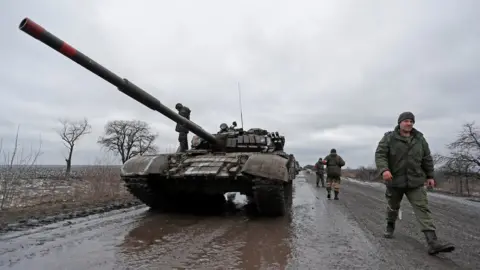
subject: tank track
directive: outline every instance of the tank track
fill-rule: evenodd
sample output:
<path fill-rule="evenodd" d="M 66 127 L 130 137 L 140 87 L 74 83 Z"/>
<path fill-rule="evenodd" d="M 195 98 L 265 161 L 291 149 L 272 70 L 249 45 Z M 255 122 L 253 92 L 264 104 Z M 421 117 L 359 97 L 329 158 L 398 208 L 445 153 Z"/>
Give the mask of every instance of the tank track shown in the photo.
<path fill-rule="evenodd" d="M 126 177 L 121 180 L 123 180 L 128 191 L 134 196 L 153 210 L 160 211 L 168 211 L 183 210 L 182 206 L 187 204 L 191 206 L 206 203 L 207 196 L 200 194 L 195 194 L 195 196 L 184 196 L 181 194 L 174 194 L 152 190 L 148 177 Z M 287 214 L 290 209 L 292 201 L 292 185 L 270 181 L 266 179 L 255 179 L 253 190 L 253 202 L 258 213 L 262 216 L 283 216 Z M 212 205 L 221 204 L 219 200 L 209 196 L 208 200 L 214 200 L 210 202 Z"/>
<path fill-rule="evenodd" d="M 163 207 L 165 203 L 165 199 L 159 196 L 155 196 L 154 192 L 149 185 L 147 177 L 121 177 L 125 185 L 129 192 L 135 197 L 148 206 L 154 209 L 158 209 Z"/>
<path fill-rule="evenodd" d="M 155 190 L 153 186 L 150 184 L 151 180 L 147 177 L 129 177 L 127 178 L 122 178 L 126 187 L 131 194 L 145 204 L 155 211 L 170 212 L 210 212 L 215 213 L 223 209 L 226 200 L 222 193 L 213 195 L 198 193 L 167 192 L 164 190 Z"/>
<path fill-rule="evenodd" d="M 272 183 L 271 181 L 259 179 L 254 180 L 253 195 L 253 201 L 255 204 L 257 210 L 261 216 L 282 216 L 286 215 L 289 211 L 291 206 L 292 198 L 292 187 L 290 184 L 276 183 Z"/>

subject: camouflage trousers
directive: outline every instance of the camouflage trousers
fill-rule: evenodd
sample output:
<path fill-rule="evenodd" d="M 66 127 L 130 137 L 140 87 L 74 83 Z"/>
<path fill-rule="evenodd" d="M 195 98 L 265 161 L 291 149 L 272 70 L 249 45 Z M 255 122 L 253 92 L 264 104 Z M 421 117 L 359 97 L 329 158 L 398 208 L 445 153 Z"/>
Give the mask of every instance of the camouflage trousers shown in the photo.
<path fill-rule="evenodd" d="M 327 189 L 330 190 L 333 188 L 334 191 L 339 191 L 340 187 L 341 179 L 339 176 L 328 176 L 327 174 Z"/>
<path fill-rule="evenodd" d="M 389 187 L 387 186 L 385 194 L 387 201 L 387 208 L 386 219 L 388 223 L 395 223 L 398 216 L 398 212 L 400 208 L 400 205 L 404 195 L 406 196 L 412 207 L 414 211 L 417 221 L 420 226 L 422 231 L 430 230 L 434 230 L 436 229 L 434 225 L 430 210 L 428 206 L 428 201 L 427 192 L 423 186 L 416 188 L 401 188 Z"/>
<path fill-rule="evenodd" d="M 178 140 L 180 144 L 179 151 L 180 152 L 186 152 L 184 151 L 188 150 L 188 133 L 184 132 L 179 132 L 179 135 Z"/>
<path fill-rule="evenodd" d="M 322 171 L 321 173 L 317 172 L 316 175 L 316 185 L 319 186 L 320 181 L 323 188 L 325 185 L 324 174 Z"/>

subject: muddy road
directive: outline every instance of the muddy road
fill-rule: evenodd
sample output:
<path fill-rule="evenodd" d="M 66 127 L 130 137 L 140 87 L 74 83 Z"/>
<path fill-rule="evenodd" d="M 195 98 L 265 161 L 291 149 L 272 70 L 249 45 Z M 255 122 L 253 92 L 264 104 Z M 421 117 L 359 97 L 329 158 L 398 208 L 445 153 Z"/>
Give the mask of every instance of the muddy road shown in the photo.
<path fill-rule="evenodd" d="M 437 269 L 480 269 L 480 203 L 436 194 L 430 194 L 430 201 L 438 229 L 439 236 L 453 242 L 457 248 L 453 253 L 436 256 L 427 255 L 423 236 L 419 231 L 411 208 L 406 201 L 402 205 L 403 217 L 398 226 L 395 239 L 384 239 L 382 235 L 384 227 L 384 202 L 382 186 L 368 185 L 344 180 L 339 201 L 327 201 L 324 189 L 314 187 L 314 175 L 302 174 L 295 181 L 292 210 L 289 216 L 283 218 L 269 219 L 251 217 L 243 212 L 228 213 L 218 216 L 198 216 L 182 214 L 151 214 L 146 208 L 117 210 L 106 213 L 56 223 L 26 231 L 8 233 L 0 235 L 0 269 L 190 269 Z M 242 206 L 241 198 L 237 197 L 238 208 Z"/>

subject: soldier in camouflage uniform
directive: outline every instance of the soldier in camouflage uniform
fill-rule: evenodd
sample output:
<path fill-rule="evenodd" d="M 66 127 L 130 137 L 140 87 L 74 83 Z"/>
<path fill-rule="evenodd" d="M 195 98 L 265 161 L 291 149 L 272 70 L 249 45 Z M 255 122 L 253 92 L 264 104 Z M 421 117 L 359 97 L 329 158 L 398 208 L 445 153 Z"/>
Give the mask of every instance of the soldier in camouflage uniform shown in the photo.
<path fill-rule="evenodd" d="M 182 125 L 178 123 L 177 124 L 175 130 L 175 131 L 180 133 L 178 139 L 180 144 L 179 151 L 180 152 L 184 152 L 189 149 L 188 148 L 188 136 L 189 130 L 187 129 Z M 180 103 L 177 103 L 175 107 L 178 110 L 179 114 L 185 118 L 190 119 L 190 110 L 188 107 L 184 106 Z"/>
<path fill-rule="evenodd" d="M 326 186 L 327 194 L 327 198 L 330 199 L 331 197 L 331 191 L 333 186 L 335 196 L 334 199 L 336 200 L 340 199 L 338 197 L 340 187 L 341 179 L 341 167 L 345 166 L 345 162 L 341 156 L 337 154 L 336 149 L 331 149 L 330 154 L 325 157 L 324 162 L 326 166 L 327 176 L 327 188 Z"/>
<path fill-rule="evenodd" d="M 319 187 L 319 183 L 321 180 L 322 187 L 325 187 L 324 172 L 324 166 L 322 158 L 319 158 L 319 159 L 315 165 L 316 173 L 316 186 Z"/>
<path fill-rule="evenodd" d="M 414 212 L 427 241 L 429 254 L 436 254 L 440 252 L 452 252 L 455 248 L 451 243 L 443 243 L 437 240 L 436 231 L 428 204 L 427 192 L 424 187 L 425 181 L 429 186 L 434 186 L 434 165 L 428 143 L 422 133 L 414 128 L 415 118 L 412 112 L 405 112 L 399 115 L 398 124 L 393 131 L 387 132 L 379 142 L 375 154 L 375 161 L 377 169 L 384 179 L 386 187 L 387 211 L 386 217 L 387 225 L 385 235 L 386 238 L 392 238 L 395 227 L 395 223 L 403 196 L 405 195 L 414 209 Z"/>

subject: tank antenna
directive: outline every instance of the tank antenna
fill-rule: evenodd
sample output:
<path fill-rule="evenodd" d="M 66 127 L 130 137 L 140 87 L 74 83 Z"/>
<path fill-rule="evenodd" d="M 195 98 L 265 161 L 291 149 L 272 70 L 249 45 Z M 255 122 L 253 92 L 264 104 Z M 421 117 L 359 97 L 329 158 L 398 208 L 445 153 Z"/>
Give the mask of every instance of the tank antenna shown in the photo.
<path fill-rule="evenodd" d="M 241 122 L 241 127 L 243 130 L 243 115 L 242 106 L 241 93 L 240 82 L 238 82 L 237 85 L 239 97 L 240 112 Z"/>

